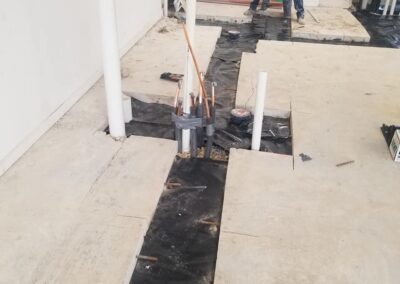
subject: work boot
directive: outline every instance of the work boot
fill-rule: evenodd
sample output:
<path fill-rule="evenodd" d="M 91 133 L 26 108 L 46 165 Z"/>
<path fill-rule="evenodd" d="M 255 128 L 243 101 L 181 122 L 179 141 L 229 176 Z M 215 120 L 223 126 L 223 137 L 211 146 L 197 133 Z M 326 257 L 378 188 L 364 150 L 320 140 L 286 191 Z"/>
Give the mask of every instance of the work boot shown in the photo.
<path fill-rule="evenodd" d="M 256 14 L 256 11 L 251 9 L 249 9 L 245 11 L 244 14 L 246 16 L 251 16 Z"/>
<path fill-rule="evenodd" d="M 304 17 L 298 17 L 297 20 L 298 24 L 302 26 L 305 26 L 305 22 Z"/>
<path fill-rule="evenodd" d="M 258 14 L 262 16 L 267 16 L 267 9 L 261 9 L 257 11 L 257 15 Z"/>

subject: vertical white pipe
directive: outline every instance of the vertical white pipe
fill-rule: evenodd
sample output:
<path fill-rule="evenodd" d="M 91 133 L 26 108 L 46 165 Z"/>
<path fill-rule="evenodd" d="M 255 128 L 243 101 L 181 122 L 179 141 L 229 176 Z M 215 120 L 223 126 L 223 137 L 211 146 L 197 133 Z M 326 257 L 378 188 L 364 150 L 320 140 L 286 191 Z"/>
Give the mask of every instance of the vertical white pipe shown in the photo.
<path fill-rule="evenodd" d="M 190 111 L 190 95 L 194 90 L 193 83 L 194 85 L 194 64 L 190 52 L 188 44 L 186 50 L 186 63 L 184 81 L 183 112 L 189 115 Z M 194 44 L 195 37 L 195 33 L 196 11 L 196 0 L 186 0 L 186 26 L 188 33 L 189 39 L 194 49 L 195 43 Z M 190 130 L 183 130 L 182 137 L 182 152 L 190 152 Z"/>
<path fill-rule="evenodd" d="M 163 0 L 163 11 L 164 17 L 168 17 L 168 0 Z"/>
<path fill-rule="evenodd" d="M 114 0 L 99 0 L 100 13 L 101 31 L 102 35 L 103 59 L 104 76 L 108 117 L 110 135 L 115 139 L 120 139 L 126 136 L 125 129 L 123 109 L 122 98 L 121 75 L 120 58 L 118 44 L 117 30 Z"/>
<path fill-rule="evenodd" d="M 362 5 L 361 9 L 364 10 L 366 9 L 368 4 L 368 0 L 362 0 Z"/>
<path fill-rule="evenodd" d="M 388 11 L 390 0 L 386 0 L 383 13 L 383 14 L 381 15 L 386 16 Z"/>
<path fill-rule="evenodd" d="M 267 89 L 267 80 L 268 76 L 266 72 L 260 72 L 258 76 L 257 92 L 254 109 L 254 121 L 253 125 L 252 144 L 252 150 L 256 151 L 260 151 L 261 141 L 262 126 L 264 114 L 264 105 Z"/>
<path fill-rule="evenodd" d="M 124 95 L 123 96 L 123 106 L 124 122 L 127 123 L 131 122 L 133 118 L 132 107 L 132 98 L 128 96 Z"/>
<path fill-rule="evenodd" d="M 397 2 L 397 0 L 393 0 L 391 6 L 390 15 L 393 16 L 394 14 Z"/>

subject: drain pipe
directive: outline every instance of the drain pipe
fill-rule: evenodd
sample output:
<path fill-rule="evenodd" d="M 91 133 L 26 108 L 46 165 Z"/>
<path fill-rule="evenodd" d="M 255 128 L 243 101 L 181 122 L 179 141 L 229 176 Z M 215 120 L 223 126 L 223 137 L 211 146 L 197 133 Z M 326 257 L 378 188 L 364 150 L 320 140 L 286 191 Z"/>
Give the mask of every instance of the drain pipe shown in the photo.
<path fill-rule="evenodd" d="M 264 112 L 264 104 L 266 95 L 267 87 L 267 72 L 259 72 L 258 78 L 256 99 L 254 109 L 254 119 L 252 137 L 252 150 L 256 151 L 260 151 L 261 141 L 261 137 L 263 120 Z"/>
<path fill-rule="evenodd" d="M 103 58 L 104 77 L 106 96 L 108 117 L 110 136 L 117 140 L 122 139 L 127 136 L 125 130 L 122 96 L 120 58 L 118 44 L 117 30 L 114 0 L 99 0 L 101 26 Z"/>
<path fill-rule="evenodd" d="M 186 114 L 190 114 L 191 99 L 190 94 L 193 93 L 194 73 L 194 67 L 190 51 L 188 44 L 186 47 L 186 61 L 184 81 L 183 111 Z M 195 31 L 196 13 L 196 0 L 186 0 L 186 27 L 188 32 L 189 40 L 194 48 Z M 190 130 L 186 129 L 182 131 L 182 152 L 190 152 Z"/>
<path fill-rule="evenodd" d="M 163 0 L 163 11 L 164 17 L 168 17 L 168 0 Z"/>

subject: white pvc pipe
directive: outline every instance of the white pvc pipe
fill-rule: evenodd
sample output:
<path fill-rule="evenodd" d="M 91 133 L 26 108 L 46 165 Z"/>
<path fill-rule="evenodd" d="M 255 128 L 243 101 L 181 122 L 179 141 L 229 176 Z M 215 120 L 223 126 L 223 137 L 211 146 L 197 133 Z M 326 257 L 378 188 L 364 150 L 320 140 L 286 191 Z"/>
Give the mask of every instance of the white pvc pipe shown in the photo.
<path fill-rule="evenodd" d="M 366 9 L 368 4 L 368 0 L 362 0 L 362 5 L 361 9 L 364 10 Z"/>
<path fill-rule="evenodd" d="M 133 118 L 132 105 L 132 98 L 128 96 L 124 95 L 123 96 L 123 106 L 124 122 L 127 123 L 131 122 Z"/>
<path fill-rule="evenodd" d="M 103 60 L 104 76 L 106 96 L 108 117 L 110 135 L 115 139 L 120 139 L 126 137 L 123 111 L 122 96 L 121 77 L 120 58 L 118 44 L 117 30 L 114 0 L 99 0 L 101 26 L 103 54 Z"/>
<path fill-rule="evenodd" d="M 194 81 L 194 64 L 190 52 L 188 44 L 186 50 L 186 61 L 184 81 L 183 111 L 184 113 L 189 114 L 190 110 L 191 99 L 190 94 L 193 93 L 194 89 L 193 85 Z M 195 33 L 196 11 L 196 0 L 187 0 L 186 5 L 186 26 L 188 33 L 189 39 L 193 48 L 194 48 Z M 190 130 L 182 130 L 182 152 L 190 152 Z"/>
<path fill-rule="evenodd" d="M 391 6 L 390 15 L 393 16 L 394 14 L 397 2 L 397 0 L 393 0 Z"/>
<path fill-rule="evenodd" d="M 168 0 L 163 0 L 163 11 L 164 17 L 168 17 Z"/>
<path fill-rule="evenodd" d="M 385 16 L 387 15 L 388 10 L 390 2 L 390 0 L 386 0 L 383 13 L 382 15 Z"/>
<path fill-rule="evenodd" d="M 253 125 L 252 144 L 252 150 L 256 151 L 260 151 L 261 142 L 262 126 L 264 114 L 264 107 L 265 99 L 267 91 L 267 81 L 268 77 L 267 72 L 260 72 L 258 76 L 257 92 L 254 109 L 254 121 Z"/>

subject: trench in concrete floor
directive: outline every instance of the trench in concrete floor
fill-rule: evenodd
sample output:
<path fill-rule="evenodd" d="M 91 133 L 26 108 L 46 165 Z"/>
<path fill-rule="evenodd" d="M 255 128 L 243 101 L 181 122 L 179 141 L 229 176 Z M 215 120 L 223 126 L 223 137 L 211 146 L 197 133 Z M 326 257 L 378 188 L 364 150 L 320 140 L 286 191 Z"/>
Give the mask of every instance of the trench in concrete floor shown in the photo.
<path fill-rule="evenodd" d="M 222 213 L 227 161 L 207 160 L 199 158 L 184 159 L 177 156 L 172 167 L 164 190 L 161 196 L 153 219 L 146 234 L 143 246 L 138 260 L 130 282 L 134 284 L 169 283 L 213 283 L 218 248 L 219 228 Z M 226 131 L 246 142 L 241 145 L 235 145 L 229 140 L 216 142 L 215 148 L 228 154 L 227 147 L 250 148 L 251 134 L 248 133 L 248 125 L 240 129 L 230 124 L 230 112 L 235 106 L 235 98 L 242 52 L 255 52 L 258 39 L 290 41 L 290 23 L 280 19 L 256 17 L 251 24 L 233 24 L 197 22 L 202 25 L 218 25 L 224 28 L 220 39 L 219 39 L 205 78 L 208 90 L 213 80 L 218 82 L 216 103 L 217 109 L 217 134 Z M 174 132 L 171 122 L 172 107 L 159 104 L 149 104 L 133 99 L 132 104 L 134 119 L 126 125 L 128 135 L 138 135 L 170 139 L 174 139 Z M 262 146 L 264 151 L 292 155 L 292 143 L 290 135 L 290 119 L 279 119 L 271 117 L 264 117 L 263 133 L 276 132 L 280 135 L 265 135 Z M 229 40 L 228 30 L 241 30 L 241 37 L 237 40 Z M 389 46 L 386 41 L 373 41 L 369 46 Z M 325 41 L 322 43 L 337 44 L 347 43 Z M 286 130 L 281 133 L 277 129 L 282 126 Z M 307 42 L 322 42 L 303 40 Z"/>

